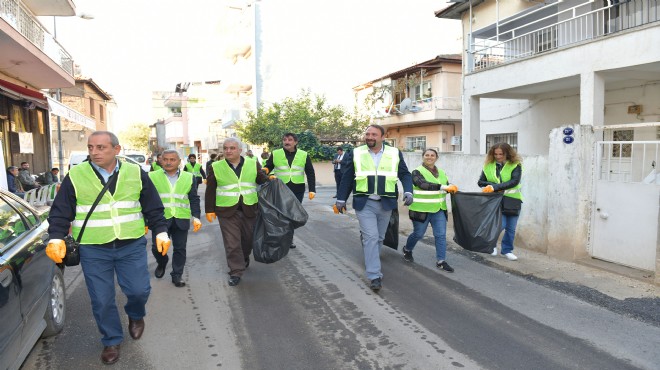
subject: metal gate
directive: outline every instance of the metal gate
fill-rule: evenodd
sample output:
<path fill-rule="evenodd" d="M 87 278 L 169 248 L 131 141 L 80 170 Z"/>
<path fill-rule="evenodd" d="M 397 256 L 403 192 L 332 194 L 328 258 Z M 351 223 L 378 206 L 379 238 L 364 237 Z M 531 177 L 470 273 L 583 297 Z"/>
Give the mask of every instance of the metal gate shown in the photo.
<path fill-rule="evenodd" d="M 604 141 L 596 143 L 594 194 L 594 203 L 592 215 L 592 235 L 591 252 L 593 257 L 644 270 L 655 271 L 658 235 L 660 197 L 660 141 Z"/>

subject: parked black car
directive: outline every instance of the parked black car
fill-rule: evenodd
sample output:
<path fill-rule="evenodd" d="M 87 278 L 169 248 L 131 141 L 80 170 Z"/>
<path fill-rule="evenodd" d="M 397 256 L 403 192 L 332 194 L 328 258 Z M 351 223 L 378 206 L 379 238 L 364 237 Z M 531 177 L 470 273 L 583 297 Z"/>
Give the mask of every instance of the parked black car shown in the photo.
<path fill-rule="evenodd" d="M 63 266 L 56 265 L 45 253 L 48 237 L 47 207 L 36 209 L 30 206 L 21 199 L 0 188 L 0 369 L 18 369 L 21 365 L 39 338 L 55 335 L 63 329 L 65 320 L 65 290 L 63 278 Z"/>

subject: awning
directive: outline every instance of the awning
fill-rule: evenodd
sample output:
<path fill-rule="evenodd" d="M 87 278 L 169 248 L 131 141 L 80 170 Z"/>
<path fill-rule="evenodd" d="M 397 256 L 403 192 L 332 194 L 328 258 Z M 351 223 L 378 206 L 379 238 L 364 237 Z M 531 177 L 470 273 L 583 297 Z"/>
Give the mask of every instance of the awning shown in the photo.
<path fill-rule="evenodd" d="M 0 92 L 6 95 L 15 100 L 27 100 L 36 103 L 43 108 L 47 108 L 46 97 L 39 91 L 32 90 L 16 84 L 0 79 Z"/>
<path fill-rule="evenodd" d="M 51 114 L 59 116 L 72 122 L 77 123 L 92 130 L 96 131 L 96 121 L 73 109 L 49 97 L 47 97 L 48 104 Z"/>

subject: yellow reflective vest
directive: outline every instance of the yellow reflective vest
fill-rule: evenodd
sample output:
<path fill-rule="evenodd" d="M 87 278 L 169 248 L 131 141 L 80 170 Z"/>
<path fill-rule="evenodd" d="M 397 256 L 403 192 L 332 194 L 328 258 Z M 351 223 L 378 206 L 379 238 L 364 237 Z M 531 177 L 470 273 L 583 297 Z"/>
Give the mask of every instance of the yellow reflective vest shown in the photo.
<path fill-rule="evenodd" d="M 115 192 L 106 191 L 88 220 L 84 233 L 81 240 L 81 244 L 103 244 L 111 242 L 117 239 L 136 239 L 143 236 L 145 224 L 139 199 L 142 188 L 141 171 L 140 166 L 125 161 L 119 168 Z M 69 176 L 74 188 L 77 201 L 75 218 L 72 224 L 72 236 L 77 238 L 89 210 L 104 186 L 94 171 L 89 162 L 84 162 L 70 169 Z"/>
<path fill-rule="evenodd" d="M 354 149 L 353 155 L 353 159 L 355 171 L 355 184 L 354 195 L 367 195 L 376 194 L 387 197 L 397 197 L 396 185 L 398 180 L 399 150 L 390 146 L 383 146 L 383 153 L 377 169 L 369 151 L 367 144 Z"/>
<path fill-rule="evenodd" d="M 196 162 L 193 166 L 189 161 L 185 166 L 187 170 L 193 174 L 193 176 L 201 178 L 202 177 L 201 172 L 201 165 L 198 163 Z"/>
<path fill-rule="evenodd" d="M 410 210 L 420 212 L 435 213 L 441 210 L 446 210 L 446 192 L 439 189 L 437 190 L 423 190 L 419 187 L 413 184 L 413 202 L 409 207 Z M 438 177 L 436 177 L 427 169 L 423 165 L 416 168 L 423 176 L 427 182 L 440 185 L 446 185 L 448 182 L 447 176 L 443 170 L 438 168 Z"/>
<path fill-rule="evenodd" d="M 307 159 L 307 152 L 299 149 L 298 148 L 290 167 L 285 154 L 284 149 L 278 149 L 273 152 L 273 174 L 285 183 L 291 182 L 297 184 L 304 184 L 304 170 Z"/>
<path fill-rule="evenodd" d="M 150 172 L 149 176 L 154 184 L 158 192 L 165 209 L 164 215 L 166 219 L 174 218 L 185 219 L 191 219 L 191 212 L 189 199 L 188 195 L 192 187 L 193 177 L 191 173 L 183 171 L 179 171 L 179 176 L 173 187 L 164 170 L 158 170 L 160 171 Z"/>
<path fill-rule="evenodd" d="M 239 179 L 234 171 L 225 160 L 213 162 L 212 166 L 217 183 L 216 192 L 216 206 L 223 207 L 229 207 L 237 204 L 241 196 L 243 196 L 243 203 L 247 205 L 252 205 L 258 202 L 256 177 L 257 175 L 256 164 L 256 160 L 249 158 L 244 158 L 244 160 Z"/>
<path fill-rule="evenodd" d="M 486 177 L 488 182 L 499 183 L 506 182 L 511 180 L 511 175 L 513 171 L 521 163 L 512 163 L 507 161 L 504 165 L 500 172 L 501 182 L 496 173 L 496 162 L 486 163 L 483 168 L 483 171 Z M 521 183 L 520 183 L 512 188 L 504 190 L 504 195 L 515 199 L 524 200 L 521 191 Z"/>

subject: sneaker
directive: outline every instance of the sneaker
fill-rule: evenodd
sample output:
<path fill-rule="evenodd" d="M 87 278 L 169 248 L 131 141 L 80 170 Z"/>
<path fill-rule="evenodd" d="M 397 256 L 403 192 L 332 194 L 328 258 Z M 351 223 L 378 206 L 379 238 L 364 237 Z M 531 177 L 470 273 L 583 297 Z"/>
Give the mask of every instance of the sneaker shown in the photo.
<path fill-rule="evenodd" d="M 374 292 L 378 292 L 382 287 L 382 283 L 381 278 L 377 278 L 370 281 L 370 290 L 371 288 Z"/>
<path fill-rule="evenodd" d="M 414 257 L 413 259 L 412 251 L 409 251 L 405 249 L 405 246 L 403 249 L 403 259 L 408 262 L 414 262 Z"/>
<path fill-rule="evenodd" d="M 508 253 L 506 253 L 505 256 L 508 260 L 513 261 L 519 260 L 517 259 L 519 258 L 512 253 L 510 252 Z"/>
<path fill-rule="evenodd" d="M 496 256 L 498 255 L 497 248 L 496 246 L 493 250 L 493 253 L 492 251 L 491 256 Z"/>
<path fill-rule="evenodd" d="M 448 272 L 454 272 L 454 269 L 445 261 L 437 261 L 436 266 L 436 267 Z"/>

